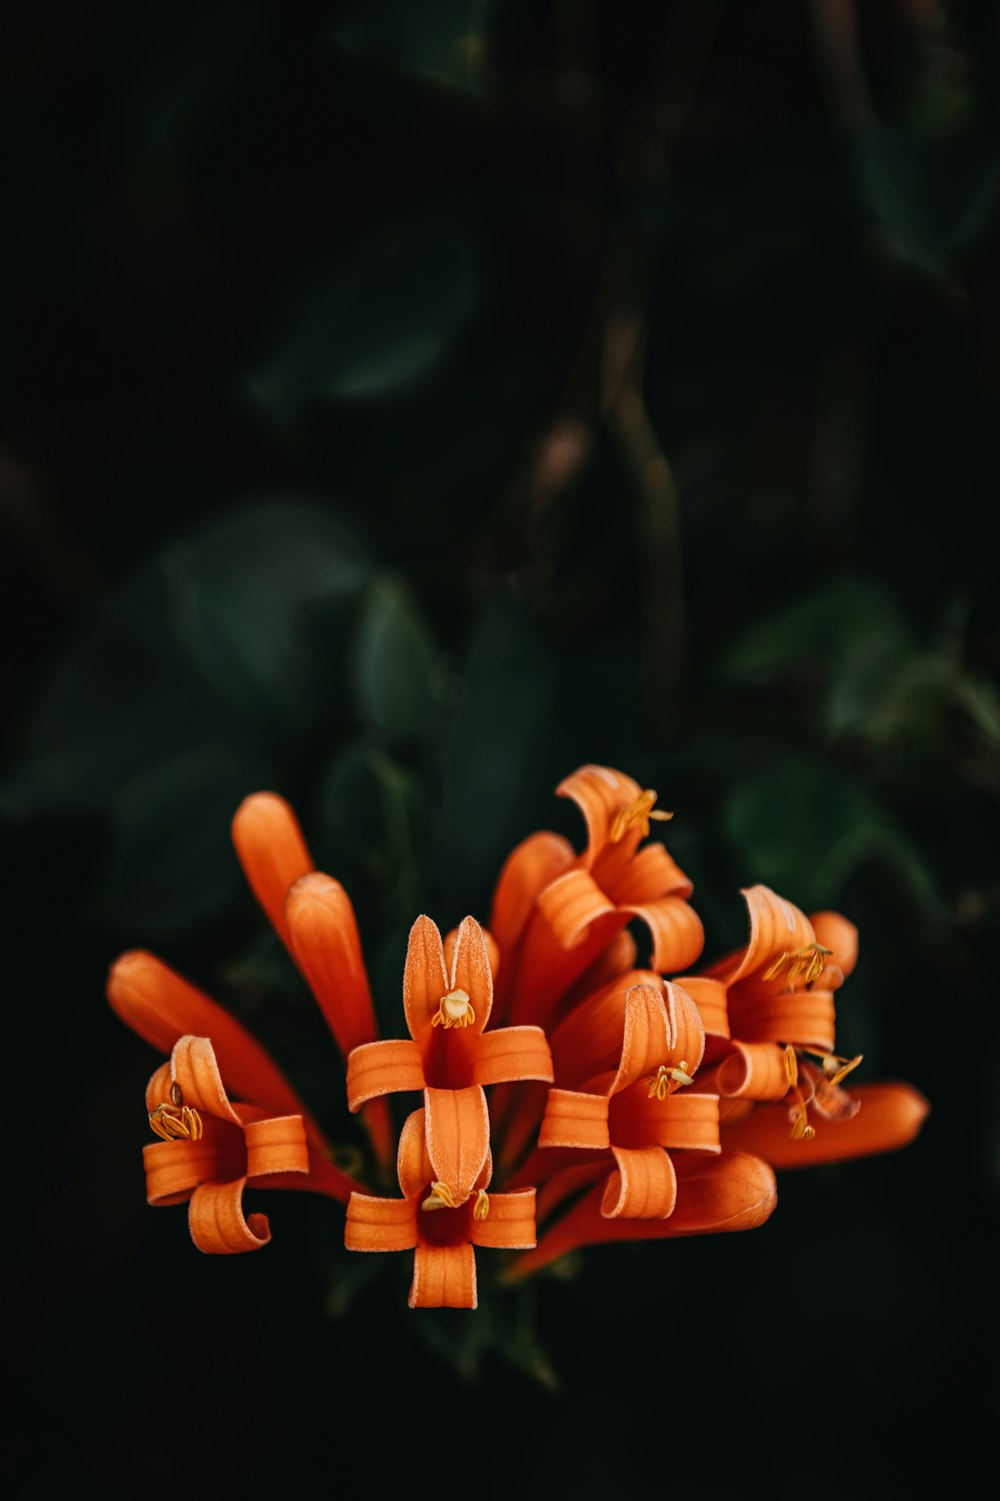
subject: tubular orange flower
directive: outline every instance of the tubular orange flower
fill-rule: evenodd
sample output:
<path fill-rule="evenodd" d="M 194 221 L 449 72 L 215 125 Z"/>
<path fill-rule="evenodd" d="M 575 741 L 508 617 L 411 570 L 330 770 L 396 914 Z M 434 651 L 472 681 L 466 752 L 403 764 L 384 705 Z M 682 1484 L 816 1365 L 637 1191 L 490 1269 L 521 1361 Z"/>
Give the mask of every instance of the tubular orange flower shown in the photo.
<path fill-rule="evenodd" d="M 537 1026 L 519 1026 L 484 1032 L 492 1008 L 493 978 L 486 938 L 476 919 L 467 916 L 458 929 L 449 973 L 440 932 L 431 919 L 421 915 L 411 930 L 404 973 L 403 1000 L 410 1039 L 379 1041 L 357 1046 L 348 1057 L 347 1087 L 349 1108 L 354 1112 L 375 1096 L 411 1090 L 424 1090 L 428 1147 L 436 1179 L 446 1183 L 457 1204 L 467 1200 L 486 1160 L 489 1148 L 489 1119 L 483 1086 L 524 1079 L 552 1081 L 551 1057 L 544 1032 Z"/>
<path fill-rule="evenodd" d="M 357 1192 L 350 1197 L 344 1237 L 347 1249 L 366 1252 L 415 1250 L 414 1271 L 409 1297 L 409 1307 L 477 1308 L 478 1301 L 474 1246 L 508 1249 L 531 1248 L 535 1243 L 535 1188 L 496 1194 L 487 1194 L 492 1168 L 488 1153 L 472 1185 L 477 1195 L 457 1204 L 446 1183 L 437 1178 L 428 1145 L 429 1139 L 425 1109 L 410 1114 L 399 1137 L 398 1174 L 402 1200 L 380 1198 Z"/>
<path fill-rule="evenodd" d="M 202 1252 L 228 1254 L 258 1250 L 270 1241 L 268 1218 L 256 1212 L 244 1217 L 241 1198 L 250 1179 L 255 1187 L 295 1187 L 338 1196 L 339 1182 L 325 1173 L 323 1158 L 312 1168 L 301 1114 L 274 1116 L 259 1106 L 231 1103 L 224 1088 L 213 1048 L 207 1037 L 182 1036 L 174 1046 L 170 1060 L 155 1071 L 147 1087 L 146 1100 L 151 1130 L 162 1139 L 143 1148 L 149 1204 L 168 1205 L 189 1201 L 189 1226 L 194 1243 Z"/>
<path fill-rule="evenodd" d="M 517 963 L 505 968 L 502 999 L 515 1021 L 546 1022 L 568 989 L 630 920 L 638 917 L 649 927 L 653 942 L 652 968 L 671 973 L 690 965 L 701 953 L 704 929 L 688 901 L 693 885 L 658 841 L 639 847 L 652 819 L 673 817 L 655 808 L 656 794 L 623 774 L 605 766 L 586 765 L 564 780 L 556 792 L 573 800 L 583 813 L 588 833 L 587 847 L 578 858 L 567 842 L 555 834 L 537 833 L 518 846 L 506 862 L 495 892 L 491 926 L 504 953 L 517 947 Z"/>

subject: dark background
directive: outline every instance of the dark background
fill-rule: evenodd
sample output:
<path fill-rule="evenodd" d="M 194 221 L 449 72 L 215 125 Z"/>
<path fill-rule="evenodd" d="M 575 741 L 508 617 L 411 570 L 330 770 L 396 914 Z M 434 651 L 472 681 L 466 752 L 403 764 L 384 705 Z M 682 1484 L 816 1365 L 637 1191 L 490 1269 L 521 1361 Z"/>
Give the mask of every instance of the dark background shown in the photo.
<path fill-rule="evenodd" d="M 7 1082 L 5 1231 L 14 1395 L 6 1409 L 19 1496 L 92 1480 L 108 1495 L 241 1496 L 260 1484 L 342 1486 L 358 1453 L 378 1488 L 430 1482 L 491 1492 L 720 1495 L 753 1480 L 771 1492 L 869 1496 L 918 1473 L 978 1495 L 996 1421 L 994 1330 L 1000 1108 L 995 1064 L 1000 732 L 996 453 L 1000 396 L 1000 16 L 991 3 L 553 0 L 123 5 L 94 0 L 11 11 L 0 47 L 4 157 L 0 515 L 3 543 Z M 243 887 L 226 830 L 246 792 L 272 786 L 294 801 L 316 856 L 355 896 L 386 1034 L 398 1033 L 401 954 L 413 915 L 484 917 L 503 854 L 534 827 L 581 831 L 551 789 L 584 760 L 620 765 L 676 810 L 669 847 L 693 877 L 712 956 L 741 938 L 740 886 L 764 880 L 806 909 L 835 905 L 860 925 L 862 960 L 839 1005 L 841 1051 L 866 1053 L 861 1076 L 911 1079 L 934 1107 L 919 1141 L 901 1154 L 781 1179 L 779 1210 L 752 1235 L 592 1249 L 575 1266 L 471 1315 L 409 1313 L 406 1258 L 347 1258 L 337 1207 L 288 1194 L 268 1203 L 275 1240 L 262 1256 L 203 1259 L 190 1247 L 183 1210 L 151 1212 L 142 1191 L 143 1086 L 157 1059 L 103 1002 L 107 963 L 125 947 L 150 946 L 229 1005 L 268 1043 L 337 1139 L 349 1145 L 340 1065 L 316 1013 Z"/>

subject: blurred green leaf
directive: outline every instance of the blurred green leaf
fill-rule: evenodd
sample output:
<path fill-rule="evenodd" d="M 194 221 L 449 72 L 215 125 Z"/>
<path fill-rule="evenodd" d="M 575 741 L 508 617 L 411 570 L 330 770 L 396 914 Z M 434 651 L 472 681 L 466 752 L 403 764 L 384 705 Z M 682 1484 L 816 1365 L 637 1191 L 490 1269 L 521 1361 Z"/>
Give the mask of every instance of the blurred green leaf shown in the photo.
<path fill-rule="evenodd" d="M 318 661 L 318 642 L 313 627 L 319 616 L 349 605 L 362 591 L 369 568 L 357 541 L 328 512 L 299 502 L 261 501 L 241 508 L 165 549 L 161 563 L 168 590 L 168 609 L 173 630 L 203 675 L 219 694 L 264 716 L 310 718 L 311 700 L 327 672 Z"/>
<path fill-rule="evenodd" d="M 913 893 L 933 902 L 935 885 L 917 850 L 895 826 L 888 813 L 862 784 L 834 767 L 802 757 L 783 756 L 744 777 L 725 797 L 720 823 L 737 856 L 740 881 L 748 885 L 760 880 L 808 911 L 835 903 L 849 877 L 869 858 L 877 856 L 903 874 Z"/>
<path fill-rule="evenodd" d="M 242 881 L 229 836 L 230 818 L 241 800 L 251 790 L 269 784 L 268 768 L 225 748 L 205 747 L 191 750 L 139 774 L 122 788 L 114 803 L 107 868 L 104 880 L 93 899 L 93 910 L 108 921 L 141 935 L 173 932 L 201 920 L 223 905 Z"/>
<path fill-rule="evenodd" d="M 365 722 L 389 740 L 412 738 L 428 731 L 443 690 L 444 680 L 442 666 L 426 625 L 413 600 L 400 581 L 386 573 L 373 580 L 366 595 L 359 620 L 354 649 L 354 677 L 360 711 Z"/>
<path fill-rule="evenodd" d="M 360 400 L 389 396 L 415 384 L 440 360 L 472 318 L 481 301 L 483 276 L 480 251 L 468 228 L 456 220 L 421 216 L 371 229 L 301 297 L 277 351 L 247 379 L 248 394 L 285 423 L 308 405 L 336 400 Z"/>
<path fill-rule="evenodd" d="M 487 8 L 483 0 L 428 0 L 416 7 L 404 0 L 357 0 L 328 28 L 330 40 L 339 48 L 380 66 L 469 90 L 478 89 L 481 76 L 478 64 L 483 44 L 482 36 Z"/>

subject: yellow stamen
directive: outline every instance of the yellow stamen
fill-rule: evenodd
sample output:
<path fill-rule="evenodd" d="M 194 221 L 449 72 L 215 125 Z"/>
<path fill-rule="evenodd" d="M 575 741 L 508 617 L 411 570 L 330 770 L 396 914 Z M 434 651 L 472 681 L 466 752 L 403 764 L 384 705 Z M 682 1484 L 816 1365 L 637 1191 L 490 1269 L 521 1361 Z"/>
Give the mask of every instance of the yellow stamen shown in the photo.
<path fill-rule="evenodd" d="M 420 1207 L 424 1210 L 435 1210 L 444 1208 L 453 1209 L 457 1207 L 455 1199 L 451 1189 L 445 1182 L 434 1179 L 431 1183 L 431 1192 L 422 1202 Z"/>
<path fill-rule="evenodd" d="M 820 1059 L 821 1065 L 827 1081 L 832 1085 L 839 1085 L 863 1060 L 863 1055 L 857 1055 L 851 1059 L 830 1053 L 824 1053 L 817 1050 L 804 1048 L 799 1050 Z"/>
<path fill-rule="evenodd" d="M 667 821 L 673 818 L 674 813 L 653 808 L 658 795 L 653 789 L 646 789 L 632 803 L 625 805 L 618 810 L 612 823 L 609 835 L 611 842 L 618 842 L 633 825 L 639 824 L 642 838 L 648 837 L 650 820 Z"/>
<path fill-rule="evenodd" d="M 826 959 L 832 955 L 832 951 L 817 943 L 812 943 L 799 950 L 784 952 L 771 964 L 761 977 L 766 981 L 785 977 L 793 984 L 810 985 L 818 979 L 826 966 Z"/>
<path fill-rule="evenodd" d="M 473 1209 L 473 1218 L 477 1221 L 482 1221 L 486 1219 L 489 1213 L 490 1206 L 488 1194 L 485 1189 L 479 1189 Z"/>
<path fill-rule="evenodd" d="M 441 1026 L 446 1029 L 469 1026 L 475 1022 L 475 1012 L 470 1002 L 470 997 L 464 989 L 458 988 L 441 997 L 438 1008 L 432 1019 L 432 1026 Z"/>
<path fill-rule="evenodd" d="M 200 1140 L 203 1135 L 202 1119 L 196 1110 L 183 1104 L 183 1096 L 179 1085 L 174 1081 L 170 1091 L 170 1103 L 164 1101 L 152 1112 L 148 1114 L 149 1125 L 154 1134 L 166 1141 L 177 1140 Z"/>
<path fill-rule="evenodd" d="M 651 1077 L 649 1081 L 648 1098 L 663 1101 L 678 1088 L 693 1083 L 693 1077 L 687 1072 L 689 1065 L 682 1059 L 677 1067 L 670 1067 L 662 1064 L 658 1067 L 656 1075 Z"/>
<path fill-rule="evenodd" d="M 808 1123 L 807 1106 L 802 1092 L 798 1084 L 798 1067 L 795 1049 L 789 1045 L 785 1048 L 783 1057 L 786 1075 L 789 1082 L 789 1091 L 793 1095 L 794 1103 L 791 1110 L 791 1140 L 810 1141 L 815 1135 L 815 1129 Z"/>

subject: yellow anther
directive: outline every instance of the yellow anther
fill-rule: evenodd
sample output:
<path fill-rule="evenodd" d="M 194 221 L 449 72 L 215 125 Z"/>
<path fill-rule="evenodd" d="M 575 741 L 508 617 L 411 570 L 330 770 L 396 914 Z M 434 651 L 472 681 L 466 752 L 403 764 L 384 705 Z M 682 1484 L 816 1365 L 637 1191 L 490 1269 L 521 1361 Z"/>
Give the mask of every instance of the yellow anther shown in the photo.
<path fill-rule="evenodd" d="M 436 1210 L 444 1208 L 453 1209 L 457 1207 L 455 1199 L 451 1189 L 447 1184 L 439 1180 L 432 1180 L 431 1185 L 431 1192 L 422 1202 L 420 1207 L 424 1210 Z"/>
<path fill-rule="evenodd" d="M 490 1206 L 489 1197 L 485 1189 L 478 1189 L 476 1200 L 473 1209 L 473 1218 L 477 1221 L 482 1221 L 486 1219 L 489 1213 Z"/>
<path fill-rule="evenodd" d="M 432 1026 L 441 1026 L 446 1029 L 454 1027 L 465 1027 L 475 1023 L 475 1011 L 471 1004 L 469 994 L 463 989 L 457 988 L 441 997 L 438 1008 L 432 1019 Z"/>
<path fill-rule="evenodd" d="M 791 1108 L 791 1139 L 807 1141 L 815 1137 L 815 1130 L 808 1122 L 807 1105 L 798 1081 L 798 1064 L 795 1049 L 789 1045 L 784 1048 L 783 1058 L 784 1066 L 789 1085 L 789 1091 L 793 1097 L 794 1103 Z"/>
<path fill-rule="evenodd" d="M 609 836 L 611 842 L 618 842 L 633 825 L 639 824 L 642 838 L 648 837 L 650 820 L 668 821 L 674 817 L 673 813 L 653 808 L 658 795 L 653 789 L 646 789 L 631 803 L 620 808 L 613 819 Z"/>
<path fill-rule="evenodd" d="M 811 1049 L 800 1050 L 819 1058 L 823 1072 L 828 1083 L 832 1085 L 839 1085 L 863 1060 L 863 1055 L 857 1055 L 852 1058 L 848 1058 Z"/>
<path fill-rule="evenodd" d="M 785 977 L 793 984 L 811 985 L 821 975 L 826 965 L 826 959 L 832 955 L 832 951 L 817 943 L 812 943 L 798 950 L 784 952 L 771 964 L 761 977 L 766 981 Z"/>
<path fill-rule="evenodd" d="M 149 1126 L 154 1133 L 163 1140 L 200 1140 L 203 1134 L 203 1126 L 201 1118 L 196 1110 L 176 1102 L 172 1103 L 162 1102 L 148 1117 Z M 176 1084 L 170 1093 L 180 1095 Z"/>
<path fill-rule="evenodd" d="M 677 1067 L 670 1067 L 662 1064 L 658 1067 L 656 1075 L 652 1076 L 649 1081 L 648 1098 L 663 1101 L 678 1088 L 693 1083 L 693 1078 L 688 1072 L 688 1063 L 682 1059 Z"/>

